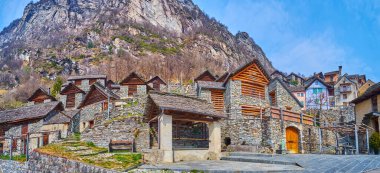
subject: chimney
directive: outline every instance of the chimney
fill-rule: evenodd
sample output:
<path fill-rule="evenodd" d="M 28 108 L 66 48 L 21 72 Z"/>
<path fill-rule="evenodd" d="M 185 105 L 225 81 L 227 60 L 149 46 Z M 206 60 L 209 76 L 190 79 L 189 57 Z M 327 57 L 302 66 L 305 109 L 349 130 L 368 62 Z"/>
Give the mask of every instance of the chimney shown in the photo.
<path fill-rule="evenodd" d="M 342 72 L 342 66 L 339 66 L 339 76 L 341 76 Z"/>

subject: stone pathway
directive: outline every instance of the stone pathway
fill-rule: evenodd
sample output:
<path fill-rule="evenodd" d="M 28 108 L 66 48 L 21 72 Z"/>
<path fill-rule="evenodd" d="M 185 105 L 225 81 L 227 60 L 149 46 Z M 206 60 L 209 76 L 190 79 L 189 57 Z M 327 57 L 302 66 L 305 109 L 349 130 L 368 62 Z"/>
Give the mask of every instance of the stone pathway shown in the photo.
<path fill-rule="evenodd" d="M 160 169 L 168 169 L 180 172 L 185 171 L 198 170 L 208 172 L 234 172 L 238 171 L 243 172 L 295 172 L 318 173 L 357 173 L 370 171 L 371 173 L 380 172 L 380 156 L 376 155 L 329 155 L 307 154 L 269 155 L 246 153 L 232 153 L 231 156 L 222 158 L 224 160 L 216 161 L 204 161 L 182 162 L 170 164 L 163 164 L 154 166 L 146 165 L 139 168 L 155 170 Z"/>

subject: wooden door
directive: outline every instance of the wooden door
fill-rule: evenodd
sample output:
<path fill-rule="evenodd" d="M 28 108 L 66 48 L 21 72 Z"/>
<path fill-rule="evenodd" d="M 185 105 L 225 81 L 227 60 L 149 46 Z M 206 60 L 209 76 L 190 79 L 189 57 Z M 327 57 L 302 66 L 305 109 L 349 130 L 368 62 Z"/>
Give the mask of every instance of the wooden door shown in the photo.
<path fill-rule="evenodd" d="M 43 134 L 43 146 L 47 145 L 49 142 L 49 134 Z"/>
<path fill-rule="evenodd" d="M 293 127 L 289 127 L 287 128 L 286 129 L 286 142 L 287 150 L 291 153 L 299 153 L 299 134 L 297 129 Z"/>

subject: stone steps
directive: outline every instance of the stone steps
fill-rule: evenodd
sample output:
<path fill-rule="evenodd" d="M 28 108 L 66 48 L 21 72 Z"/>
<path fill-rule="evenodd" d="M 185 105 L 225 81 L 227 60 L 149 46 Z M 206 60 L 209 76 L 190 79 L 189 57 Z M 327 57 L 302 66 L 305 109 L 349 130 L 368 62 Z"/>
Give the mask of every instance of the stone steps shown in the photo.
<path fill-rule="evenodd" d="M 259 153 L 243 152 L 234 152 L 229 154 L 231 155 L 229 156 L 240 156 L 255 157 L 274 157 L 275 155 L 273 154 Z"/>
<path fill-rule="evenodd" d="M 286 165 L 301 166 L 295 162 L 286 161 L 282 161 L 273 159 L 269 159 L 266 157 L 255 157 L 237 156 L 229 156 L 227 157 L 222 157 L 221 160 L 233 161 L 240 162 L 260 163 L 267 164 L 271 164 Z"/>

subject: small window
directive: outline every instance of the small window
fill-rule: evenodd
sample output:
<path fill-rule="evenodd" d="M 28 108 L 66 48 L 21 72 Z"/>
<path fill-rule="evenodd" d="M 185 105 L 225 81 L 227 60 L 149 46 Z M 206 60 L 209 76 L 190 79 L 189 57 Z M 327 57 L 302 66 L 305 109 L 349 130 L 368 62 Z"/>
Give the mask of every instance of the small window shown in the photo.
<path fill-rule="evenodd" d="M 77 86 L 81 85 L 81 82 L 83 81 L 79 80 L 75 80 L 74 84 Z"/>
<path fill-rule="evenodd" d="M 94 120 L 90 121 L 89 122 L 89 128 L 93 128 L 94 126 Z"/>
<path fill-rule="evenodd" d="M 343 94 L 343 99 L 347 99 L 347 94 Z"/>
<path fill-rule="evenodd" d="M 301 93 L 301 97 L 304 97 L 304 93 Z"/>
<path fill-rule="evenodd" d="M 374 112 L 378 112 L 378 107 L 377 96 L 375 96 L 371 98 L 372 106 L 373 113 Z"/>
<path fill-rule="evenodd" d="M 104 102 L 103 105 L 103 111 L 107 111 L 108 109 L 108 102 Z"/>

